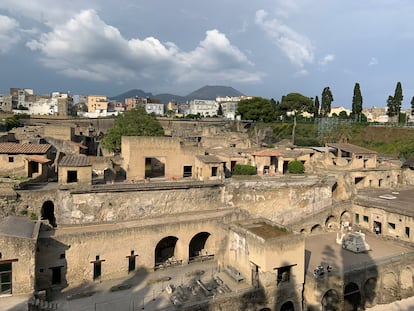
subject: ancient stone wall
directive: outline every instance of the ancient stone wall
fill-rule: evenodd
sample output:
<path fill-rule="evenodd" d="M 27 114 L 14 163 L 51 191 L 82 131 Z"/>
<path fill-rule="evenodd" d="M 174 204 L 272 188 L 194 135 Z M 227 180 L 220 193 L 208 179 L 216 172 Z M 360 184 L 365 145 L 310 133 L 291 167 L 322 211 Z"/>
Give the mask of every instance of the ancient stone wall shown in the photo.
<path fill-rule="evenodd" d="M 44 232 L 40 235 L 39 244 L 38 263 L 44 265 L 44 275 L 39 277 L 41 290 L 50 286 L 51 274 L 49 268 L 56 266 L 62 266 L 62 284 L 72 287 L 82 283 L 93 281 L 94 267 L 93 261 L 101 260 L 102 274 L 97 281 L 111 279 L 128 276 L 128 257 L 132 251 L 136 256 L 136 269 L 145 270 L 149 273 L 154 270 L 157 245 L 165 238 L 172 237 L 177 238 L 174 248 L 173 259 L 182 264 L 188 264 L 190 243 L 197 234 L 204 232 L 209 234 L 205 246 L 205 251 L 212 255 L 220 253 L 221 249 L 221 242 L 225 235 L 225 230 L 221 224 L 231 221 L 238 217 L 230 210 L 211 214 L 207 217 L 200 218 L 199 214 L 195 213 L 169 218 L 163 221 L 153 218 L 146 221 L 79 227 L 72 227 L 58 228 L 53 232 Z M 54 251 L 50 252 L 50 246 Z"/>
<path fill-rule="evenodd" d="M 15 294 L 30 293 L 33 291 L 35 282 L 35 263 L 36 239 L 32 239 L 9 236 L 0 236 L 0 254 L 1 252 L 0 265 L 11 261 L 12 269 L 12 293 Z"/>
<path fill-rule="evenodd" d="M 284 224 L 290 224 L 301 218 L 314 214 L 332 205 L 332 191 L 331 187 L 332 181 L 314 177 L 302 176 L 297 178 L 281 178 L 246 181 L 234 181 L 226 186 L 225 199 L 228 205 L 235 206 L 247 210 L 250 214 L 266 218 L 277 223 Z"/>

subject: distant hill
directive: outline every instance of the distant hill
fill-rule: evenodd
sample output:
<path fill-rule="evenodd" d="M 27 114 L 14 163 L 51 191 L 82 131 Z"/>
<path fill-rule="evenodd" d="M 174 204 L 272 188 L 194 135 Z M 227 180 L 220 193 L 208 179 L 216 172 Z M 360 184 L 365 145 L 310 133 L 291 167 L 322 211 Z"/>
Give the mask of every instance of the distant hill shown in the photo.
<path fill-rule="evenodd" d="M 186 97 L 188 100 L 195 99 L 214 99 L 219 96 L 240 96 L 245 95 L 235 89 L 231 87 L 225 86 L 209 86 L 207 85 L 187 95 Z"/>
<path fill-rule="evenodd" d="M 167 93 L 162 93 L 164 94 L 158 94 L 154 96 L 155 98 L 159 99 L 161 103 L 166 104 L 171 101 L 174 101 L 178 103 L 182 103 L 186 101 L 186 97 Z"/>
<path fill-rule="evenodd" d="M 146 97 L 154 98 L 159 99 L 162 103 L 166 104 L 170 101 L 175 101 L 179 103 L 194 99 L 214 99 L 219 96 L 240 96 L 245 95 L 234 88 L 227 86 L 208 86 L 208 85 L 196 90 L 185 96 L 183 96 L 166 93 L 155 95 L 143 91 L 138 89 L 134 89 L 110 98 L 111 100 L 115 100 L 120 102 L 124 102 L 125 98 L 135 97 L 136 96 L 145 98 Z"/>
<path fill-rule="evenodd" d="M 144 98 L 149 97 L 153 97 L 155 96 L 151 93 L 148 93 L 143 91 L 139 89 L 133 89 L 123 93 L 109 98 L 110 100 L 114 100 L 120 102 L 124 102 L 125 98 L 138 97 Z"/>

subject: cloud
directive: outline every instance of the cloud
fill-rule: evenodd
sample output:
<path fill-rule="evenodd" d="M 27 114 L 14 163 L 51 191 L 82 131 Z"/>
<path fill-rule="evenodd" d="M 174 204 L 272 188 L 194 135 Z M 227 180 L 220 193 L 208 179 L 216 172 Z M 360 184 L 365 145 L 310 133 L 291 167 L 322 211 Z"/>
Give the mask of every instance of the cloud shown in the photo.
<path fill-rule="evenodd" d="M 376 57 L 372 57 L 369 62 L 368 65 L 369 66 L 373 66 L 378 64 L 379 63 L 377 58 Z"/>
<path fill-rule="evenodd" d="M 306 63 L 313 63 L 314 59 L 313 47 L 309 39 L 305 36 L 300 34 L 292 29 L 281 21 L 276 18 L 270 19 L 264 10 L 260 10 L 256 12 L 256 17 L 255 21 L 257 25 L 261 27 L 265 32 L 289 59 L 291 63 L 300 68 L 304 67 Z"/>
<path fill-rule="evenodd" d="M 335 57 L 333 54 L 329 54 L 325 55 L 318 63 L 322 66 L 325 66 L 326 65 L 330 62 L 334 61 Z"/>
<path fill-rule="evenodd" d="M 18 31 L 19 25 L 17 21 L 12 18 L 8 17 L 9 16 L 0 15 L 0 53 L 5 53 L 9 51 L 14 45 L 20 41 L 20 35 Z"/>
<path fill-rule="evenodd" d="M 48 67 L 52 68 L 69 77 L 100 81 L 127 81 L 131 79 L 146 79 L 170 81 L 190 81 L 194 79 L 199 79 L 219 81 L 257 81 L 261 78 L 260 74 L 254 72 L 253 65 L 248 59 L 236 46 L 232 45 L 225 35 L 217 30 L 206 31 L 206 36 L 193 51 L 186 52 L 182 51 L 172 42 L 163 43 L 153 37 L 148 37 L 142 40 L 137 38 L 129 39 L 124 38 L 118 29 L 105 23 L 94 10 L 83 10 L 64 24 L 54 26 L 50 32 L 42 34 L 38 38 L 27 43 L 30 50 L 41 52 L 41 61 Z"/>

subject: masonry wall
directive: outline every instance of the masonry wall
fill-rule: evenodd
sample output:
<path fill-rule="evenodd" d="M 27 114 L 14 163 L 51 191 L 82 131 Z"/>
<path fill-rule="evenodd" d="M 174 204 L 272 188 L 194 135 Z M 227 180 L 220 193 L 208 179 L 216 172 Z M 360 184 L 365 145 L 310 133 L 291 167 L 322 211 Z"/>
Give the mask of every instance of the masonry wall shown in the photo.
<path fill-rule="evenodd" d="M 33 293 L 35 286 L 35 263 L 36 239 L 28 239 L 9 236 L 0 236 L 0 248 L 1 256 L 0 263 L 10 260 L 18 260 L 13 262 L 12 263 L 12 294 L 28 294 Z"/>
<path fill-rule="evenodd" d="M 58 178 L 59 184 L 64 184 L 62 185 L 71 184 L 91 184 L 92 182 L 92 168 L 91 166 L 83 167 L 64 167 L 60 166 L 58 172 Z M 76 171 L 77 173 L 77 181 L 75 182 L 68 183 L 68 172 L 71 171 Z"/>
<path fill-rule="evenodd" d="M 208 239 L 207 247 L 210 255 L 220 251 L 220 242 L 224 236 L 224 232 L 221 227 L 221 222 L 231 220 L 231 215 L 198 220 L 198 214 L 188 215 L 188 220 L 179 221 L 175 218 L 169 222 L 148 225 L 144 222 L 140 224 L 126 223 L 122 226 L 115 225 L 96 229 L 92 226 L 86 230 L 75 227 L 56 232 L 52 237 L 43 236 L 40 249 L 44 257 L 53 256 L 53 260 L 44 260 L 43 263 L 50 263 L 51 267 L 64 263 L 64 281 L 66 286 L 73 287 L 85 282 L 93 282 L 93 263 L 98 255 L 101 261 L 102 273 L 98 281 L 124 277 L 128 277 L 128 257 L 133 249 L 136 256 L 136 270 L 145 270 L 149 273 L 154 270 L 155 260 L 155 250 L 157 245 L 163 238 L 171 236 L 178 238 L 174 254 L 175 259 L 180 260 L 187 265 L 189 257 L 189 245 L 192 238 L 200 232 L 207 232 L 211 234 Z M 65 261 L 58 261 L 59 253 L 49 254 L 46 246 L 52 243 L 53 238 L 53 244 L 59 244 L 61 249 L 65 254 Z M 39 286 L 45 288 L 50 285 L 50 276 L 46 275 Z M 44 265 L 46 273 L 49 267 Z"/>
<path fill-rule="evenodd" d="M 332 194 L 331 181 L 317 178 L 311 178 L 308 176 L 301 176 L 297 178 L 271 179 L 234 182 L 230 184 L 226 185 L 226 195 L 225 199 L 227 204 L 245 209 L 253 215 L 259 216 L 281 224 L 289 224 L 298 219 L 311 215 L 331 206 L 332 202 Z"/>
<path fill-rule="evenodd" d="M 57 139 L 71 141 L 73 136 L 74 136 L 75 131 L 74 127 L 68 126 L 60 126 L 48 125 L 43 128 L 44 133 L 42 134 L 46 137 L 51 137 Z"/>
<path fill-rule="evenodd" d="M 164 163 L 165 171 L 164 177 L 169 178 L 183 178 L 183 166 L 192 166 L 194 169 L 194 156 L 198 154 L 203 154 L 202 150 L 197 147 L 181 147 L 180 140 L 179 138 L 160 137 L 128 137 L 122 136 L 122 149 L 123 167 L 127 175 L 127 180 L 141 180 L 145 178 L 145 158 L 155 158 Z"/>

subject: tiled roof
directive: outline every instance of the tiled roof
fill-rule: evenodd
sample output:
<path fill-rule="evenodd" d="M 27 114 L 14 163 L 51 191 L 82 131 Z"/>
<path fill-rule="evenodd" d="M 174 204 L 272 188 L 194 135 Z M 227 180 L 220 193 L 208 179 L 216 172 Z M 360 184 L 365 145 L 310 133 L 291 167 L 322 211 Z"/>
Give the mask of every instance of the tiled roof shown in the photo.
<path fill-rule="evenodd" d="M 212 155 L 196 155 L 197 159 L 204 163 L 220 163 L 224 162 L 217 157 Z"/>
<path fill-rule="evenodd" d="M 23 144 L 13 143 L 0 143 L 0 154 L 44 154 L 51 148 L 51 144 L 35 144 L 27 143 Z"/>
<path fill-rule="evenodd" d="M 327 145 L 334 148 L 339 149 L 346 152 L 360 154 L 377 154 L 377 152 L 358 146 L 352 144 L 346 143 L 328 143 Z"/>
<path fill-rule="evenodd" d="M 30 161 L 32 161 L 40 163 L 47 163 L 51 161 L 51 160 L 43 156 L 37 155 L 29 155 L 31 156 L 26 156 L 25 158 Z"/>
<path fill-rule="evenodd" d="M 257 156 L 263 156 L 261 157 L 270 156 L 280 156 L 282 155 L 280 151 L 279 150 L 271 149 L 261 149 L 263 150 L 256 151 L 252 153 L 252 155 Z"/>
<path fill-rule="evenodd" d="M 36 222 L 30 220 L 26 217 L 16 216 L 9 216 L 5 218 L 0 222 L 0 235 L 5 236 L 11 236 L 31 239 L 34 236 L 36 227 Z"/>
<path fill-rule="evenodd" d="M 59 166 L 64 167 L 83 167 L 90 166 L 88 158 L 86 156 L 78 155 L 68 155 L 64 157 L 63 157 L 61 161 L 59 162 Z"/>

